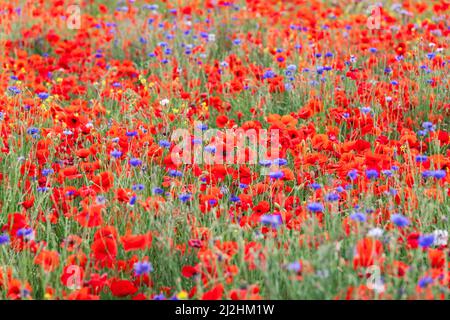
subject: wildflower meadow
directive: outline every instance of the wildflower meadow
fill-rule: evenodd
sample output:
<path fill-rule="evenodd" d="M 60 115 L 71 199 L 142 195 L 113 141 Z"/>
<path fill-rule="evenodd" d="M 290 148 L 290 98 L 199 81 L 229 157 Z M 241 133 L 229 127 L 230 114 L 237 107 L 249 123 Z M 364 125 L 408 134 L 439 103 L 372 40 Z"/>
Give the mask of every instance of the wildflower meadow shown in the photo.
<path fill-rule="evenodd" d="M 160 0 L 0 0 L 0 299 L 5 300 L 395 300 L 446 300 L 450 298 L 448 232 L 450 228 L 450 1 L 446 0 Z"/>

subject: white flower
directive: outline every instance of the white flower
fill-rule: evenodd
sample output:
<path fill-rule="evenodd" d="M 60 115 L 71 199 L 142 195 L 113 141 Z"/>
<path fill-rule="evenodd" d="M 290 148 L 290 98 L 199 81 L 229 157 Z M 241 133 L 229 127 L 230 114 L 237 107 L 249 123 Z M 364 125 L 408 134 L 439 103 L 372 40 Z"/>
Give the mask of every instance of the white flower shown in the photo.
<path fill-rule="evenodd" d="M 170 102 L 169 99 L 165 99 L 167 98 L 163 99 L 160 101 L 160 105 L 163 106 L 167 106 L 169 103 Z"/>
<path fill-rule="evenodd" d="M 216 38 L 215 34 L 211 34 L 213 33 L 209 34 L 208 35 L 208 41 L 213 42 L 217 39 Z"/>
<path fill-rule="evenodd" d="M 381 282 L 377 282 L 375 283 L 371 286 L 369 286 L 369 290 L 370 289 L 374 291 L 378 294 L 380 294 L 384 292 L 385 290 L 385 285 Z"/>
<path fill-rule="evenodd" d="M 383 235 L 384 232 L 383 229 L 379 228 L 373 228 L 370 230 L 369 231 L 367 235 L 370 237 L 379 238 Z"/>
<path fill-rule="evenodd" d="M 438 246 L 443 246 L 447 245 L 448 241 L 448 232 L 445 230 L 436 230 L 433 232 L 434 240 L 433 245 Z"/>

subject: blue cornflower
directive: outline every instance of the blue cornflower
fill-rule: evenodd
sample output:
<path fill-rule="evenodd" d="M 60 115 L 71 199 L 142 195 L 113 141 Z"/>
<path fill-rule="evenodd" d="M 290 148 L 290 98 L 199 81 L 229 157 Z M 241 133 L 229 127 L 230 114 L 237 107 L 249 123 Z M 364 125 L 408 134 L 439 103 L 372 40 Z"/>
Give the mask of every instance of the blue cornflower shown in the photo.
<path fill-rule="evenodd" d="M 73 132 L 70 130 L 65 130 L 62 132 L 66 135 L 73 135 Z"/>
<path fill-rule="evenodd" d="M 263 79 L 270 79 L 275 77 L 276 76 L 275 72 L 271 70 L 266 70 L 268 71 L 265 71 L 263 75 Z"/>
<path fill-rule="evenodd" d="M 297 261 L 287 264 L 286 269 L 290 271 L 296 272 L 297 273 L 301 271 L 302 267 L 301 263 L 298 261 Z"/>
<path fill-rule="evenodd" d="M 50 95 L 46 92 L 40 92 L 39 94 L 38 92 L 38 97 L 42 100 L 46 100 L 49 96 Z"/>
<path fill-rule="evenodd" d="M 183 173 L 179 171 L 173 169 L 169 171 L 169 175 L 173 177 L 179 177 L 183 176 Z"/>
<path fill-rule="evenodd" d="M 286 164 L 289 162 L 285 159 L 281 158 L 278 158 L 273 160 L 273 164 L 281 166 L 287 165 Z"/>
<path fill-rule="evenodd" d="M 288 66 L 287 66 L 286 70 L 287 68 L 287 70 L 292 72 L 296 71 L 297 67 L 297 66 L 292 64 Z"/>
<path fill-rule="evenodd" d="M 366 215 L 364 213 L 360 212 L 356 212 L 351 215 L 350 216 L 351 219 L 355 221 L 361 222 L 365 222 L 366 220 Z"/>
<path fill-rule="evenodd" d="M 260 220 L 262 224 L 267 225 L 271 225 L 272 228 L 275 228 L 282 224 L 282 219 L 280 215 L 276 214 L 271 214 L 267 215 L 263 215 Z"/>
<path fill-rule="evenodd" d="M 369 107 L 361 107 L 360 109 L 363 114 L 367 114 L 371 112 L 372 109 Z"/>
<path fill-rule="evenodd" d="M 6 234 L 1 234 L 0 237 L 0 245 L 7 244 L 10 242 L 10 239 L 8 235 Z"/>
<path fill-rule="evenodd" d="M 235 195 L 231 195 L 230 199 L 228 199 L 232 202 L 240 202 L 240 198 L 239 197 Z"/>
<path fill-rule="evenodd" d="M 339 194 L 335 193 L 331 193 L 326 195 L 325 196 L 325 200 L 329 202 L 331 202 L 338 201 L 340 197 Z"/>
<path fill-rule="evenodd" d="M 428 178 L 433 176 L 434 174 L 432 170 L 426 170 L 422 172 L 422 177 L 424 178 Z"/>
<path fill-rule="evenodd" d="M 201 130 L 202 131 L 204 131 L 208 129 L 208 125 L 204 123 L 199 123 L 197 126 L 197 128 Z"/>
<path fill-rule="evenodd" d="M 140 191 L 144 190 L 145 186 L 142 184 L 136 184 L 138 185 L 133 185 L 132 188 L 133 191 Z"/>
<path fill-rule="evenodd" d="M 423 162 L 427 161 L 428 157 L 425 155 L 417 155 L 415 158 L 416 162 Z"/>
<path fill-rule="evenodd" d="M 394 196 L 397 195 L 398 191 L 395 189 L 391 187 L 389 191 L 389 195 L 390 194 Z"/>
<path fill-rule="evenodd" d="M 433 283 L 433 281 L 432 277 L 428 276 L 424 276 L 426 277 L 421 278 L 418 283 L 419 287 L 424 288 L 425 288 L 429 285 Z"/>
<path fill-rule="evenodd" d="M 276 172 L 271 172 L 269 173 L 269 177 L 273 179 L 280 179 L 284 177 L 284 172 L 282 171 L 274 171 Z"/>
<path fill-rule="evenodd" d="M 131 197 L 129 203 L 130 206 L 132 206 L 136 203 L 137 199 L 137 195 L 136 197 L 135 195 Z"/>
<path fill-rule="evenodd" d="M 47 187 L 37 187 L 37 191 L 40 192 L 45 192 L 49 190 L 49 188 Z"/>
<path fill-rule="evenodd" d="M 186 201 L 190 200 L 191 196 L 191 194 L 187 194 L 187 193 L 185 194 L 181 194 L 179 195 L 179 199 L 183 202 L 188 202 Z"/>
<path fill-rule="evenodd" d="M 324 69 L 324 67 L 322 66 L 317 66 L 316 68 L 316 72 L 320 75 L 323 73 Z"/>
<path fill-rule="evenodd" d="M 321 185 L 319 183 L 315 182 L 314 182 L 310 184 L 310 186 L 313 190 L 317 190 L 321 188 Z"/>
<path fill-rule="evenodd" d="M 120 158 L 122 156 L 122 152 L 118 150 L 112 150 L 110 153 L 111 156 L 115 158 Z"/>
<path fill-rule="evenodd" d="M 370 170 L 366 170 L 366 177 L 369 179 L 377 179 L 379 176 L 379 174 L 377 170 L 373 169 L 368 169 Z"/>
<path fill-rule="evenodd" d="M 427 234 L 419 236 L 418 242 L 421 247 L 426 248 L 427 248 L 433 245 L 434 241 L 434 235 L 432 234 Z"/>
<path fill-rule="evenodd" d="M 358 176 L 358 174 L 357 170 L 353 169 L 354 170 L 349 171 L 347 175 L 351 180 L 355 180 Z"/>
<path fill-rule="evenodd" d="M 272 162 L 271 160 L 260 160 L 259 163 L 261 166 L 266 167 L 267 167 L 271 166 Z"/>
<path fill-rule="evenodd" d="M 388 177 L 391 177 L 393 174 L 391 170 L 382 170 L 381 172 Z"/>
<path fill-rule="evenodd" d="M 155 295 L 153 298 L 153 300 L 166 300 L 166 296 L 165 298 L 164 294 L 160 293 L 162 294 Z"/>
<path fill-rule="evenodd" d="M 49 175 L 53 174 L 54 172 L 54 170 L 50 168 L 50 169 L 49 169 L 46 168 L 42 170 L 42 175 L 46 177 Z"/>
<path fill-rule="evenodd" d="M 136 131 L 127 131 L 126 134 L 127 137 L 133 137 L 138 135 L 138 132 Z"/>
<path fill-rule="evenodd" d="M 136 262 L 133 267 L 136 276 L 140 276 L 144 274 L 147 274 L 154 271 L 153 267 L 151 263 L 147 261 L 143 261 L 141 262 Z"/>
<path fill-rule="evenodd" d="M 70 190 L 68 191 L 64 194 L 68 197 L 69 197 L 75 194 L 76 192 L 74 190 Z"/>
<path fill-rule="evenodd" d="M 300 272 L 302 269 L 302 264 L 298 261 L 293 262 L 289 263 L 286 267 L 287 270 L 295 272 Z"/>
<path fill-rule="evenodd" d="M 162 188 L 156 187 L 154 188 L 153 188 L 152 192 L 155 194 L 163 194 L 164 192 L 164 190 Z"/>
<path fill-rule="evenodd" d="M 409 225 L 410 223 L 408 218 L 400 214 L 393 214 L 391 217 L 391 221 L 397 226 L 401 228 L 402 228 Z"/>
<path fill-rule="evenodd" d="M 242 183 L 240 183 L 239 186 L 239 188 L 244 189 L 248 188 L 248 184 Z"/>
<path fill-rule="evenodd" d="M 96 203 L 99 204 L 105 204 L 106 202 L 106 198 L 103 196 L 100 195 L 96 197 Z"/>
<path fill-rule="evenodd" d="M 427 121 L 422 123 L 422 128 L 426 129 L 427 130 L 432 131 L 434 130 L 434 126 L 432 122 L 429 122 Z"/>
<path fill-rule="evenodd" d="M 38 133 L 39 133 L 39 129 L 35 127 L 31 127 L 27 129 L 27 133 L 30 135 L 34 135 Z"/>
<path fill-rule="evenodd" d="M 307 206 L 308 209 L 313 212 L 320 212 L 324 210 L 324 208 L 322 204 L 321 203 L 313 202 L 311 204 L 310 202 Z"/>
<path fill-rule="evenodd" d="M 159 142 L 159 146 L 166 148 L 170 148 L 171 143 L 169 141 L 165 140 L 160 140 Z"/>
<path fill-rule="evenodd" d="M 17 236 L 19 237 L 30 238 L 33 234 L 33 230 L 30 228 L 20 228 L 16 233 Z"/>
<path fill-rule="evenodd" d="M 133 158 L 129 160 L 129 164 L 134 167 L 140 166 L 142 163 L 142 161 L 138 158 Z"/>
<path fill-rule="evenodd" d="M 210 153 L 214 154 L 216 151 L 216 146 L 205 146 L 204 151 Z"/>
<path fill-rule="evenodd" d="M 444 170 L 426 170 L 422 172 L 422 177 L 425 178 L 433 177 L 437 179 L 441 179 L 445 177 L 446 175 L 446 171 Z"/>
<path fill-rule="evenodd" d="M 434 178 L 439 179 L 443 179 L 446 175 L 446 171 L 444 170 L 435 170 L 433 174 Z"/>
<path fill-rule="evenodd" d="M 11 86 L 7 88 L 9 89 L 8 90 L 11 94 L 16 95 L 20 94 L 21 92 L 22 91 L 15 86 Z"/>

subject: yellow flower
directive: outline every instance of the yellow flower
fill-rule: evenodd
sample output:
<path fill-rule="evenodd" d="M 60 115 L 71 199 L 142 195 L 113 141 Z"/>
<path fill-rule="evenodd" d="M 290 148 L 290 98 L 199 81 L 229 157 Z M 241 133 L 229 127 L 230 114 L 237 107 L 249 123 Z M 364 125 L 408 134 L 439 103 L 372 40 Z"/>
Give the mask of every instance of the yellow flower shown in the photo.
<path fill-rule="evenodd" d="M 184 291 L 180 291 L 177 295 L 177 298 L 180 299 L 186 299 L 188 298 L 188 294 L 187 292 L 183 290 Z"/>
<path fill-rule="evenodd" d="M 46 111 L 48 111 L 50 108 L 48 104 L 44 103 L 43 102 L 40 106 L 41 110 Z"/>
<path fill-rule="evenodd" d="M 407 147 L 406 143 L 404 146 L 403 144 L 400 148 L 402 152 L 405 152 Z"/>

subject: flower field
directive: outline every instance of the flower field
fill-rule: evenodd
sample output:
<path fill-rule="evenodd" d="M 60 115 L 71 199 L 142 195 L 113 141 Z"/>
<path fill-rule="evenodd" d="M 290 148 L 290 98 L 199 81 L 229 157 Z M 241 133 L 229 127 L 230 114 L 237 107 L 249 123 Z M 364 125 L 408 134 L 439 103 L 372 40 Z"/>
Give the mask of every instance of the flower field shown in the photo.
<path fill-rule="evenodd" d="M 129 299 L 137 300 L 358 299 L 426 299 L 447 300 L 450 296 L 450 253 L 448 245 L 450 201 L 450 0 L 369 1 L 365 0 L 227 0 L 106 1 L 92 0 L 0 0 L 0 299 L 42 300 Z"/>

